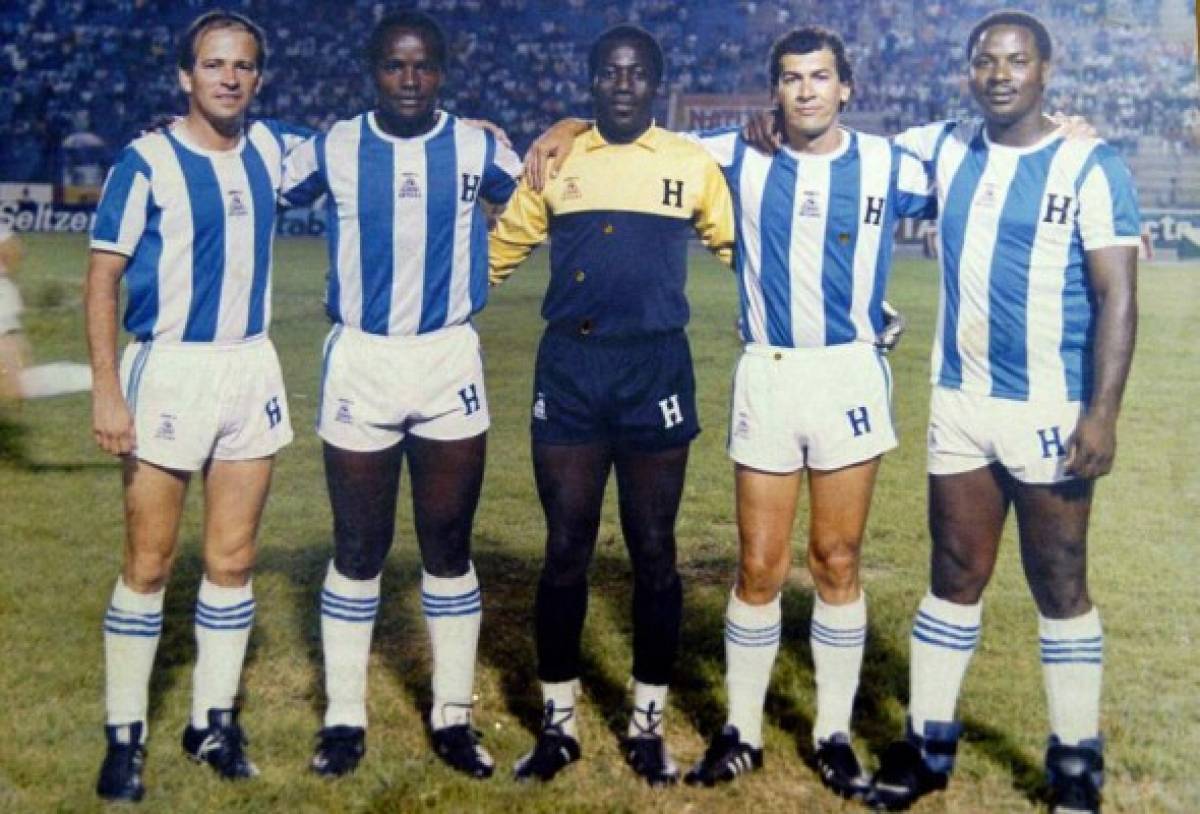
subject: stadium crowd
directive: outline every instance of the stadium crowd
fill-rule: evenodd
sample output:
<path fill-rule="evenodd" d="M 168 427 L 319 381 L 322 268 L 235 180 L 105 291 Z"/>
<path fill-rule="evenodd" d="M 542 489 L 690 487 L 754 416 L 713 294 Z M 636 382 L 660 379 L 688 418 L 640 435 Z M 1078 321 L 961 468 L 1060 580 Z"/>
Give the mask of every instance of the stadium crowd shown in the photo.
<path fill-rule="evenodd" d="M 459 114 L 489 118 L 503 126 L 520 149 L 560 116 L 588 113 L 585 44 L 604 28 L 623 19 L 639 23 L 658 36 L 668 53 L 668 90 L 680 93 L 755 93 L 766 86 L 764 56 L 778 32 L 793 24 L 819 21 L 846 36 L 859 77 L 854 109 L 879 114 L 887 131 L 969 110 L 969 98 L 961 81 L 962 41 L 969 23 L 997 5 L 991 0 L 966 0 L 954 3 L 905 0 L 843 0 L 839 3 L 694 0 L 685 4 L 668 0 L 417 0 L 412 4 L 439 17 L 452 37 L 446 106 Z M 0 8 L 0 181 L 46 181 L 56 176 L 63 139 L 73 132 L 94 132 L 112 150 L 161 114 L 179 111 L 182 100 L 173 74 L 160 70 L 174 53 L 173 31 L 211 1 L 160 3 L 150 0 L 33 0 Z M 1181 0 L 1064 3 L 1018 0 L 1008 5 L 1027 8 L 1048 18 L 1059 33 L 1056 74 L 1049 93 L 1051 106 L 1087 115 L 1127 154 L 1136 152 L 1144 137 L 1175 155 L 1198 149 L 1200 102 L 1194 70 L 1194 45 L 1160 37 L 1162 4 Z M 273 55 L 256 113 L 319 127 L 366 108 L 370 92 L 358 68 L 363 35 L 389 6 L 377 0 L 232 0 L 225 5 L 266 23 Z"/>

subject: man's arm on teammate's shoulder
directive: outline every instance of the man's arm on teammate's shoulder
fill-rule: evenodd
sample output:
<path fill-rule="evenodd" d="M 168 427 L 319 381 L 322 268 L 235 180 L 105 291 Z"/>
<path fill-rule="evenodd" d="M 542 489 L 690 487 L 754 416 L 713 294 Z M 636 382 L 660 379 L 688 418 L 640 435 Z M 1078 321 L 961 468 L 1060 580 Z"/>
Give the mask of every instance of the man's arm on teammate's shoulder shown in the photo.
<path fill-rule="evenodd" d="M 705 162 L 702 191 L 697 202 L 694 220 L 694 227 L 703 244 L 712 251 L 727 265 L 731 265 L 735 237 L 734 208 L 728 185 L 718 165 L 709 157 Z"/>
<path fill-rule="evenodd" d="M 743 126 L 741 133 L 743 139 L 753 148 L 767 155 L 773 155 L 780 150 L 784 142 L 782 121 L 777 107 L 752 114 Z"/>
<path fill-rule="evenodd" d="M 548 235 L 548 208 L 543 194 L 531 188 L 526 179 L 522 179 L 504 211 L 489 234 L 489 283 L 494 286 L 501 283 L 526 259 L 536 246 L 544 242 Z"/>
<path fill-rule="evenodd" d="M 327 179 L 322 168 L 321 153 L 325 150 L 326 135 L 320 134 L 308 138 L 287 152 L 283 162 L 283 171 L 278 197 L 278 204 L 283 207 L 304 206 L 312 204 L 329 191 Z"/>
<path fill-rule="evenodd" d="M 120 280 L 127 264 L 126 256 L 111 252 L 94 250 L 90 254 L 84 293 L 86 333 L 93 376 L 92 402 L 93 406 L 93 436 L 100 447 L 111 454 L 120 455 L 132 452 L 136 442 L 132 417 L 121 390 L 117 366 L 118 309 Z"/>
<path fill-rule="evenodd" d="M 1099 138 L 1099 134 L 1093 124 L 1085 116 L 1068 114 L 1060 111 L 1056 111 L 1048 117 L 1054 124 L 1062 129 L 1062 133 L 1065 138 L 1083 140 Z"/>
<path fill-rule="evenodd" d="M 508 149 L 512 150 L 512 143 L 505 130 L 500 126 L 486 119 L 464 118 L 459 120 L 465 125 L 486 131 L 492 134 L 498 142 Z"/>
<path fill-rule="evenodd" d="M 569 117 L 558 121 L 534 141 L 526 153 L 524 161 L 525 178 L 532 189 L 537 192 L 543 191 L 547 183 L 554 178 L 572 150 L 575 137 L 592 128 L 592 123 L 587 120 Z"/>
<path fill-rule="evenodd" d="M 1137 247 L 1111 246 L 1087 252 L 1088 272 L 1096 304 L 1093 356 L 1094 384 L 1092 396 L 1068 443 L 1066 466 L 1068 471 L 1080 478 L 1095 478 L 1108 473 L 1112 468 L 1116 444 L 1116 424 L 1134 350 L 1137 322 L 1136 283 Z"/>

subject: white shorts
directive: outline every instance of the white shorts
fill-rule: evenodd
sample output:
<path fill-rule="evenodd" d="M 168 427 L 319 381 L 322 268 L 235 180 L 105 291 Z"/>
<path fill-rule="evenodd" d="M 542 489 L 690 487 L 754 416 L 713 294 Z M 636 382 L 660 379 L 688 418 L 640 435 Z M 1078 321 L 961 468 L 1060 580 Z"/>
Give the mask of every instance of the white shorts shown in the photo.
<path fill-rule="evenodd" d="M 927 467 L 930 475 L 951 475 L 974 470 L 999 461 L 1015 479 L 1025 483 L 1048 484 L 1072 480 L 1073 476 L 1065 472 L 1066 446 L 1081 414 L 1081 402 L 1026 402 L 968 393 L 943 387 L 934 387 L 931 399 L 928 441 Z"/>
<path fill-rule="evenodd" d="M 272 456 L 293 439 L 286 396 L 277 355 L 269 339 L 263 338 L 235 344 L 133 342 L 122 355 L 121 374 L 125 398 L 134 416 L 136 437 L 135 455 L 141 460 L 174 470 L 197 471 L 209 460 L 246 460 Z"/>
<path fill-rule="evenodd" d="M 476 436 L 488 430 L 490 424 L 478 335 L 469 323 L 415 336 L 379 336 L 341 325 L 335 326 L 326 339 L 317 429 L 320 438 L 334 446 L 353 451 L 376 451 L 393 446 L 409 433 L 432 440 L 457 440 Z"/>
<path fill-rule="evenodd" d="M 805 467 L 820 470 L 835 470 L 873 458 L 898 446 L 891 413 L 891 372 L 885 359 L 870 345 L 858 342 L 820 348 L 789 349 L 757 344 L 747 345 L 735 371 L 728 447 L 731 458 L 739 464 L 769 472 L 793 472 Z"/>

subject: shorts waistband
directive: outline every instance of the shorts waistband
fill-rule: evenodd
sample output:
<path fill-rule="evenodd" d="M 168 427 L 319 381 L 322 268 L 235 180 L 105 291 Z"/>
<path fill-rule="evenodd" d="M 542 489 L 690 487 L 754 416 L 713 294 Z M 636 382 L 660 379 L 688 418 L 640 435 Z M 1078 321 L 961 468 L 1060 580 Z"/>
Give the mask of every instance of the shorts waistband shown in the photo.
<path fill-rule="evenodd" d="M 137 347 L 150 346 L 156 352 L 185 353 L 217 353 L 245 351 L 271 346 L 271 340 L 265 333 L 261 335 L 243 340 L 220 342 L 190 342 L 155 340 L 133 341 L 129 343 L 129 347 Z"/>
<path fill-rule="evenodd" d="M 672 329 L 661 331 L 632 334 L 610 335 L 598 335 L 583 330 L 572 324 L 553 324 L 546 327 L 545 334 L 573 340 L 582 344 L 600 344 L 614 346 L 635 346 L 653 343 L 680 336 L 687 336 L 683 328 Z"/>
<path fill-rule="evenodd" d="M 840 358 L 877 353 L 874 345 L 864 342 L 855 341 L 841 344 L 815 347 L 789 347 L 775 346 L 758 343 L 747 343 L 744 347 L 744 354 L 769 358 L 776 360 L 791 359 L 834 358 Z"/>
<path fill-rule="evenodd" d="M 471 322 L 466 322 L 442 328 L 428 333 L 408 335 L 382 335 L 363 331 L 358 328 L 339 323 L 334 326 L 333 330 L 339 331 L 344 335 L 350 335 L 364 342 L 393 347 L 416 347 L 440 341 L 447 337 L 461 334 L 477 335 Z"/>

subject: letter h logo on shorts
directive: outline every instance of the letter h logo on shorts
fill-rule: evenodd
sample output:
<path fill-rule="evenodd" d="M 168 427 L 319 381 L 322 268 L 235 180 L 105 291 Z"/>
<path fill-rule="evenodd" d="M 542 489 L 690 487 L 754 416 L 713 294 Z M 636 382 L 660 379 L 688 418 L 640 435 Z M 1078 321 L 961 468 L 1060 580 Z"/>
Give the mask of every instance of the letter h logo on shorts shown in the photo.
<path fill-rule="evenodd" d="M 684 417 L 677 393 L 670 396 L 658 402 L 663 415 L 665 428 L 670 429 L 684 422 Z"/>
<path fill-rule="evenodd" d="M 867 407 L 863 405 L 845 412 L 855 437 L 859 437 L 864 434 L 872 432 Z"/>
<path fill-rule="evenodd" d="M 1060 427 L 1056 425 L 1049 428 L 1038 429 L 1037 432 L 1040 440 L 1042 451 L 1042 456 L 1044 459 L 1065 457 L 1066 453 L 1065 447 L 1061 438 Z"/>
<path fill-rule="evenodd" d="M 271 397 L 266 403 L 264 408 L 269 424 L 269 428 L 274 429 L 282 420 L 282 410 L 277 397 Z"/>
<path fill-rule="evenodd" d="M 464 404 L 465 415 L 469 416 L 481 409 L 481 402 L 475 384 L 470 385 L 457 391 Z"/>

